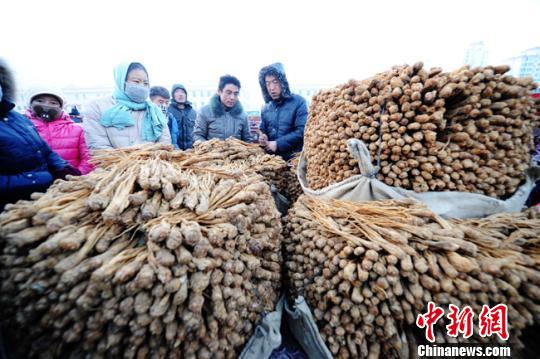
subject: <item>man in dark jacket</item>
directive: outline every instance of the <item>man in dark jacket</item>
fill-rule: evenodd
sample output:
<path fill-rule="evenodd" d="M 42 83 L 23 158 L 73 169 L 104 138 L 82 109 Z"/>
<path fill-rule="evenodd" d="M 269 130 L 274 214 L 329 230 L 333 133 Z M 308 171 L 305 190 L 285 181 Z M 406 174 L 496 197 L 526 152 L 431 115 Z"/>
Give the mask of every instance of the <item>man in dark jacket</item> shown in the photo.
<path fill-rule="evenodd" d="M 236 77 L 229 75 L 225 75 L 220 78 L 218 89 L 218 93 L 211 98 L 209 104 L 205 106 L 199 111 L 196 122 L 194 133 L 194 139 L 196 143 L 210 140 L 216 138 L 221 140 L 225 140 L 230 137 L 234 137 L 245 142 L 250 142 L 251 138 L 249 124 L 247 119 L 247 115 L 244 111 L 238 98 L 241 85 L 239 81 Z"/>
<path fill-rule="evenodd" d="M 261 122 L 260 126 L 261 134 L 259 138 L 260 144 L 264 145 L 268 152 L 282 157 L 286 160 L 290 159 L 295 152 L 301 152 L 303 145 L 303 141 L 304 129 L 307 118 L 307 107 L 305 99 L 298 95 L 291 93 L 282 63 L 276 63 L 262 68 L 259 74 L 259 81 L 265 102 L 261 114 Z"/>
<path fill-rule="evenodd" d="M 39 135 L 32 122 L 22 115 L 12 110 L 15 106 L 13 102 L 15 95 L 14 83 L 11 72 L 0 58 L 0 212 L 7 203 L 12 203 L 22 199 L 28 199 L 33 192 L 45 192 L 55 178 L 65 178 L 67 174 L 80 175 L 79 171 L 71 166 L 56 154 Z"/>
<path fill-rule="evenodd" d="M 175 119 L 178 125 L 179 132 L 178 141 L 178 145 L 183 151 L 193 147 L 193 135 L 194 127 L 197 115 L 191 104 L 187 99 L 187 92 L 185 88 L 181 83 L 173 85 L 171 90 L 172 98 L 168 111 Z"/>

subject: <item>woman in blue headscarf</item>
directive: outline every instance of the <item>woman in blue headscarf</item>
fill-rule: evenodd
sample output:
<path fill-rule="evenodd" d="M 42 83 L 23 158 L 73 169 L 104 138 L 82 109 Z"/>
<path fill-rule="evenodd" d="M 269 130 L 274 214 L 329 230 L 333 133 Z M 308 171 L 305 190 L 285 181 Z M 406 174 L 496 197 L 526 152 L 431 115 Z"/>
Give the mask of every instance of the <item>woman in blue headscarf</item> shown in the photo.
<path fill-rule="evenodd" d="M 116 88 L 112 96 L 96 100 L 86 106 L 83 125 L 85 132 L 86 143 L 90 149 L 106 149 L 126 147 L 143 143 L 158 143 L 171 144 L 171 138 L 166 119 L 161 110 L 149 100 L 149 86 L 148 73 L 142 64 L 134 62 L 119 64 L 114 71 L 114 75 Z"/>

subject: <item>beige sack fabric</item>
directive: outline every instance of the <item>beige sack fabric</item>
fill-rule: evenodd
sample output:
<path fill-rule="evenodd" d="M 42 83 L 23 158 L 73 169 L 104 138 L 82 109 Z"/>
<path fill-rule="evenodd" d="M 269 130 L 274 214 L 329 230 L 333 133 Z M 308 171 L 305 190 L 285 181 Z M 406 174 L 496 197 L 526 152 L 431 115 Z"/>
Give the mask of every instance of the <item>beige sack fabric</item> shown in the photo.
<path fill-rule="evenodd" d="M 537 180 L 533 175 L 532 170 L 527 173 L 526 181 L 513 196 L 506 200 L 501 200 L 474 193 L 458 192 L 426 192 L 420 193 L 396 187 L 389 186 L 375 178 L 376 170 L 372 163 L 369 151 L 364 143 L 357 139 L 349 139 L 347 143 L 349 151 L 354 158 L 358 160 L 361 174 L 348 178 L 343 181 L 318 190 L 313 190 L 308 187 L 306 175 L 307 162 L 302 153 L 297 171 L 298 179 L 305 193 L 317 197 L 354 201 L 370 201 L 405 198 L 414 198 L 426 204 L 437 214 L 448 218 L 479 218 L 498 213 L 507 212 L 520 212 Z"/>

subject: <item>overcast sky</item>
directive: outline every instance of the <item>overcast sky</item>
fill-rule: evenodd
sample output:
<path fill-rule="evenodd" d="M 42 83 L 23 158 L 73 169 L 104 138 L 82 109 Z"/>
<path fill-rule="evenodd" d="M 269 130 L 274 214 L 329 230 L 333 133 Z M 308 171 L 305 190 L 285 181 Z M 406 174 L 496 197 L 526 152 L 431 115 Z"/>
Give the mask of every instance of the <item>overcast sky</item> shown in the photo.
<path fill-rule="evenodd" d="M 6 58 L 16 72 L 20 88 L 41 85 L 88 87 L 113 85 L 112 68 L 119 60 L 141 61 L 149 71 L 151 85 L 164 85 L 168 88 L 172 82 L 182 82 L 189 86 L 198 85 L 216 86 L 219 75 L 230 73 L 239 77 L 245 87 L 257 90 L 257 74 L 261 67 L 275 61 L 282 61 L 292 86 L 315 84 L 334 85 L 352 78 L 365 78 L 393 65 L 418 61 L 451 70 L 463 64 L 465 49 L 473 42 L 484 41 L 490 50 L 490 62 L 499 62 L 531 47 L 540 46 L 540 0 L 486 1 L 476 0 L 428 1 L 413 0 L 377 1 L 299 1 L 291 0 L 255 1 L 211 0 L 173 1 L 106 0 L 80 1 L 5 0 L 2 5 L 0 56 Z"/>

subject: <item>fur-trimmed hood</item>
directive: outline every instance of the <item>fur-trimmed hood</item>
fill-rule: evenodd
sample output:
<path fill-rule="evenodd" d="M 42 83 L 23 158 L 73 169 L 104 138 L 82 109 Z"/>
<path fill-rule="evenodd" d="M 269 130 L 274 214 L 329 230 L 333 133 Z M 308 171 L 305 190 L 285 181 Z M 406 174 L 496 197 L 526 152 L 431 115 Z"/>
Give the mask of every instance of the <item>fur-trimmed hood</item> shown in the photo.
<path fill-rule="evenodd" d="M 225 110 L 223 105 L 222 105 L 218 94 L 215 94 L 210 100 L 210 108 L 215 117 L 219 117 L 224 115 L 225 114 Z M 234 106 L 230 111 L 227 111 L 233 116 L 238 116 L 244 112 L 243 108 L 239 100 L 238 100 Z"/>
<path fill-rule="evenodd" d="M 263 96 L 265 102 L 267 103 L 273 100 L 266 89 L 265 78 L 268 75 L 272 75 L 276 77 L 281 85 L 282 91 L 281 98 L 287 98 L 291 97 L 291 94 L 288 82 L 286 76 L 284 68 L 282 64 L 278 62 L 264 67 L 260 70 L 259 75 L 259 82 Z"/>
<path fill-rule="evenodd" d="M 6 101 L 11 102 L 15 102 L 16 92 L 15 82 L 12 71 L 4 60 L 0 58 L 0 84 L 2 88 L 3 96 L 0 100 L 4 99 Z"/>

